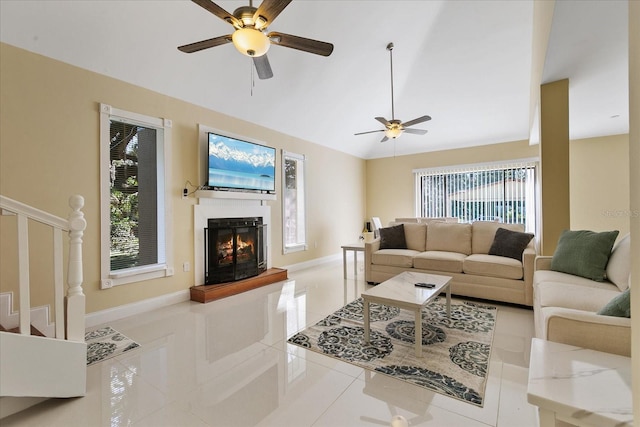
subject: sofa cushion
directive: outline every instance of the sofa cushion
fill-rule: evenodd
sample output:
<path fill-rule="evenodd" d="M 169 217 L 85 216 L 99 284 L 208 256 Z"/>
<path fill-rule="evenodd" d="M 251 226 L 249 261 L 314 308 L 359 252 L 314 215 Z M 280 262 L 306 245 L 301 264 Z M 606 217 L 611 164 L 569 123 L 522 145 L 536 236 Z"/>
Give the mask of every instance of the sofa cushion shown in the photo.
<path fill-rule="evenodd" d="M 479 254 L 472 254 L 465 258 L 463 262 L 463 272 L 469 274 L 519 280 L 523 278 L 523 269 L 522 262 L 511 258 L 499 256 Z"/>
<path fill-rule="evenodd" d="M 610 289 L 578 286 L 572 284 L 562 283 L 544 282 L 537 284 L 534 288 L 534 295 L 535 299 L 534 308 L 551 307 L 560 307 L 586 311 L 595 313 L 603 307 L 614 297 L 621 293 L 614 284 Z"/>
<path fill-rule="evenodd" d="M 380 235 L 380 249 L 407 249 L 406 241 L 405 239 L 404 224 L 400 224 L 395 226 L 383 228 L 379 229 Z"/>
<path fill-rule="evenodd" d="M 630 261 L 631 257 L 630 248 L 630 234 L 628 234 L 620 240 L 614 246 L 606 268 L 607 279 L 617 285 L 620 290 L 623 291 L 627 289 L 629 285 L 630 267 L 631 269 Z"/>
<path fill-rule="evenodd" d="M 596 232 L 584 230 L 564 230 L 560 236 L 556 250 L 552 258 L 551 267 L 552 270 L 576 275 L 598 281 L 603 281 L 605 277 L 605 269 L 614 243 L 619 232 L 617 231 Z"/>
<path fill-rule="evenodd" d="M 521 261 L 523 252 L 533 238 L 534 234 L 510 230 L 501 227 L 496 230 L 494 240 L 489 250 L 488 254 L 512 258 Z"/>
<path fill-rule="evenodd" d="M 436 251 L 426 251 L 416 255 L 413 260 L 413 265 L 415 268 L 429 270 L 457 273 L 463 273 L 463 262 L 466 257 L 464 254 L 456 252 Z"/>
<path fill-rule="evenodd" d="M 404 223 L 404 229 L 406 245 L 407 249 L 410 249 L 422 252 L 426 249 L 426 241 L 427 225 L 418 223 Z"/>
<path fill-rule="evenodd" d="M 372 255 L 372 263 L 378 265 L 385 265 L 411 268 L 413 265 L 413 257 L 420 253 L 420 252 L 408 249 L 384 249 L 376 251 Z"/>
<path fill-rule="evenodd" d="M 596 313 L 600 315 L 631 318 L 630 299 L 630 289 L 626 289 L 626 290 L 616 296 L 611 300 L 601 309 Z"/>
<path fill-rule="evenodd" d="M 604 289 L 614 291 L 618 290 L 616 285 L 608 281 L 598 282 L 578 276 L 550 270 L 537 270 L 534 274 L 533 282 L 534 284 L 546 282 L 561 283 L 580 286 L 584 287 Z"/>
<path fill-rule="evenodd" d="M 471 254 L 471 224 L 463 223 L 432 222 L 427 225 L 426 251 L 436 251 L 453 252 L 467 255 Z"/>
<path fill-rule="evenodd" d="M 495 235 L 498 228 L 503 228 L 514 231 L 524 232 L 524 225 L 520 224 L 506 224 L 493 221 L 477 221 L 472 224 L 472 254 L 488 254 L 491 247 L 494 241 Z"/>

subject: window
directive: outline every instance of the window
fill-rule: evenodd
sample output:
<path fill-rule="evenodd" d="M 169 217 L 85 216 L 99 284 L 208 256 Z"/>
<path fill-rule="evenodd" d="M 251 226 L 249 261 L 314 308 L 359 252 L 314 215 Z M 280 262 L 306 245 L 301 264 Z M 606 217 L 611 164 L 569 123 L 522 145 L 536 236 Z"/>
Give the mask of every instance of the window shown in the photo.
<path fill-rule="evenodd" d="M 128 283 L 173 275 L 171 243 L 171 215 L 168 190 L 169 175 L 168 170 L 171 141 L 171 120 L 154 118 L 113 108 L 101 103 L 100 110 L 101 224 L 101 285 L 103 289 Z"/>
<path fill-rule="evenodd" d="M 414 170 L 416 182 L 416 215 L 420 217 L 456 217 L 462 222 L 471 222 L 481 220 L 497 221 L 505 223 L 524 223 L 526 231 L 535 232 L 536 226 L 535 172 L 537 167 L 532 161 L 505 165 L 466 166 L 457 168 Z"/>
<path fill-rule="evenodd" d="M 283 205 L 283 253 L 287 253 L 305 250 L 307 249 L 306 240 L 306 220 L 305 197 L 305 181 L 304 174 L 305 156 L 288 152 L 282 150 L 282 159 L 283 163 L 282 167 Z"/>

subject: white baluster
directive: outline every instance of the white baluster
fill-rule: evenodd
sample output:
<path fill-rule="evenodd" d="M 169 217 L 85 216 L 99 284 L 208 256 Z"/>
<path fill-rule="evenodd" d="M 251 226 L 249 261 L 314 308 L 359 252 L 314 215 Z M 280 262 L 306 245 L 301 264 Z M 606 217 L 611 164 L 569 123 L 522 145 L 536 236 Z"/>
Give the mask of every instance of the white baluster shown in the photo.
<path fill-rule="evenodd" d="M 84 341 L 85 327 L 85 297 L 82 287 L 83 278 L 82 261 L 82 241 L 83 233 L 86 227 L 86 221 L 84 218 L 84 214 L 81 210 L 84 205 L 84 197 L 76 195 L 69 198 L 69 206 L 73 209 L 69 216 L 69 249 L 68 272 L 68 288 L 66 300 L 66 311 L 67 339 L 74 341 Z"/>
<path fill-rule="evenodd" d="M 19 333 L 25 335 L 30 335 L 31 328 L 30 305 L 30 288 L 29 247 L 28 224 L 28 217 L 22 213 L 17 216 L 18 244 L 18 259 L 19 267 L 18 271 L 19 293 Z"/>

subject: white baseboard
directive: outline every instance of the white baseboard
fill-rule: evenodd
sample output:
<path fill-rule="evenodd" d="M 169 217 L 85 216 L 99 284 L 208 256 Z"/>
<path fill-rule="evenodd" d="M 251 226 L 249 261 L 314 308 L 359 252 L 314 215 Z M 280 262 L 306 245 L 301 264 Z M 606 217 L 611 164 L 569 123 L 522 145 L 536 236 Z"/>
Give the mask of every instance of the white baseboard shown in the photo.
<path fill-rule="evenodd" d="M 282 267 L 280 267 L 286 269 L 289 271 L 297 271 L 312 267 L 318 266 L 326 263 L 331 262 L 342 259 L 342 252 L 337 254 L 331 255 L 320 258 L 317 258 L 312 260 L 290 265 Z"/>
<path fill-rule="evenodd" d="M 141 301 L 87 314 L 85 317 L 85 327 L 90 328 L 133 315 L 178 303 L 190 300 L 190 289 L 185 290 Z M 342 254 L 338 253 L 324 257 L 315 259 L 308 261 L 281 267 L 290 271 L 297 271 L 335 261 L 342 259 Z"/>
<path fill-rule="evenodd" d="M 149 311 L 182 302 L 190 300 L 190 290 L 186 289 L 181 291 L 120 306 L 96 312 L 90 313 L 85 316 L 85 327 L 90 328 L 136 314 Z"/>

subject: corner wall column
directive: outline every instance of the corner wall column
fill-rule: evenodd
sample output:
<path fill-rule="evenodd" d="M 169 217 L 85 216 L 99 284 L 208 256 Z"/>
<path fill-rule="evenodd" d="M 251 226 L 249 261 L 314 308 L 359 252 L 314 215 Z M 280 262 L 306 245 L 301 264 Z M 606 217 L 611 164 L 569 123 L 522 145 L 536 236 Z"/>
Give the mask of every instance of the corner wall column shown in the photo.
<path fill-rule="evenodd" d="M 570 228 L 570 196 L 569 151 L 569 104 L 568 93 L 569 83 L 568 79 L 541 85 L 540 106 L 540 126 L 541 130 L 540 149 L 540 160 L 541 228 L 542 232 L 540 238 L 541 255 L 552 255 L 556 247 L 559 235 L 565 229 Z"/>

